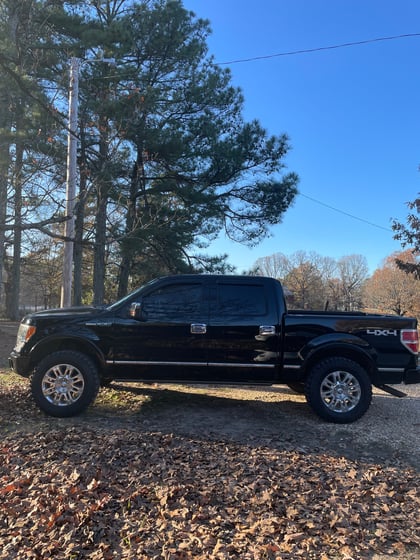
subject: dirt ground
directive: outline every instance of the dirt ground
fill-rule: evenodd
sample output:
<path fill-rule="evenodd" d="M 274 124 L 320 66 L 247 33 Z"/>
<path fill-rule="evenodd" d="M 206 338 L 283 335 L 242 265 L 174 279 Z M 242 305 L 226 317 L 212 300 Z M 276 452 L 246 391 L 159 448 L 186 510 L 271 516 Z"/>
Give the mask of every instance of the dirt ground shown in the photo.
<path fill-rule="evenodd" d="M 298 395 L 285 386 L 266 388 L 257 387 L 241 388 L 164 385 L 127 384 L 114 382 L 109 389 L 102 389 L 96 402 L 82 416 L 64 420 L 48 418 L 34 407 L 29 392 L 22 389 L 23 401 L 19 402 L 18 396 L 2 403 L 3 411 L 10 406 L 8 429 L 28 427 L 34 428 L 36 424 L 67 425 L 87 424 L 100 422 L 102 426 L 144 430 L 186 436 L 220 438 L 240 443 L 250 443 L 274 447 L 299 449 L 307 453 L 325 452 L 355 460 L 381 462 L 394 465 L 400 463 L 413 467 L 420 472 L 420 385 L 397 387 L 408 394 L 405 398 L 397 398 L 375 388 L 372 404 L 366 415 L 357 422 L 349 425 L 329 424 L 319 419 L 311 410 L 302 395 Z M 0 322 L 0 371 L 7 372 L 7 358 L 14 345 L 17 327 L 16 323 Z"/>

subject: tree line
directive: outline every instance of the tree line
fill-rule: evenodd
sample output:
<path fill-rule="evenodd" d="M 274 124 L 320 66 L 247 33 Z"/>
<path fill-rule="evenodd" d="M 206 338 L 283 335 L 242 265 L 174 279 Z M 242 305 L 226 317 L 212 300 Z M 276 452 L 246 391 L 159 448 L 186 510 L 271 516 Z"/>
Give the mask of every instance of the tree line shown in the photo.
<path fill-rule="evenodd" d="M 254 273 L 276 277 L 282 281 L 285 287 L 289 307 L 299 309 L 356 311 L 363 310 L 401 315 L 411 315 L 420 318 L 420 277 L 412 270 L 417 270 L 418 259 L 411 249 L 388 256 L 382 266 L 369 275 L 367 260 L 363 255 L 351 255 L 336 259 L 321 256 L 315 252 L 298 251 L 290 255 L 278 253 L 257 260 L 253 269 Z"/>
<path fill-rule="evenodd" d="M 232 85 L 230 70 L 218 66 L 208 51 L 209 22 L 186 10 L 180 0 L 92 0 L 61 2 L 50 0 L 3 0 L 0 7 L 0 272 L 1 302 L 6 316 L 18 319 L 20 294 L 29 281 L 37 285 L 48 269 L 55 289 L 45 287 L 43 299 L 54 301 L 63 267 L 59 265 L 64 243 L 73 242 L 73 302 L 100 304 L 125 294 L 131 287 L 159 274 L 185 272 L 230 271 L 226 255 L 207 256 L 205 249 L 221 231 L 238 242 L 254 244 L 265 236 L 271 224 L 277 224 L 297 193 L 298 176 L 285 170 L 284 160 L 289 148 L 287 134 L 269 135 L 258 121 L 244 121 L 242 91 Z M 75 237 L 65 239 L 64 224 L 71 217 L 66 211 L 66 162 L 68 127 L 69 65 L 72 58 L 79 60 L 77 194 L 74 203 Z"/>
<path fill-rule="evenodd" d="M 398 263 L 414 266 L 418 261 L 410 249 L 389 255 L 380 267 L 370 275 L 366 258 L 359 254 L 344 256 L 338 259 L 322 256 L 315 252 L 298 251 L 288 255 L 280 252 L 258 259 L 248 271 L 242 271 L 243 274 L 271 276 L 282 281 L 286 292 L 288 307 L 292 309 L 301 309 L 353 311 L 364 311 L 416 316 L 420 321 L 420 279 L 414 274 L 401 269 Z M 50 245 L 46 245 L 43 250 L 25 257 L 22 263 L 21 312 L 55 307 L 59 305 L 59 283 L 62 267 L 62 259 L 51 240 Z"/>

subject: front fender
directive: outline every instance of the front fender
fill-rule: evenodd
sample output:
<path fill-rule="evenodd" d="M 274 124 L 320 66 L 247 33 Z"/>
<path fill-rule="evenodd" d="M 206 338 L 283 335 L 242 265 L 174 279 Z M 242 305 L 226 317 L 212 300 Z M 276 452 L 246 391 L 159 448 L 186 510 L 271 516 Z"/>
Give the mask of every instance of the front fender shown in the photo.
<path fill-rule="evenodd" d="M 104 354 L 96 344 L 94 338 L 89 338 L 78 336 L 74 334 L 65 335 L 57 333 L 41 339 L 33 345 L 29 353 L 29 357 L 30 363 L 34 366 L 47 355 L 59 350 L 75 350 L 84 353 L 94 359 L 102 369 L 106 362 Z"/>

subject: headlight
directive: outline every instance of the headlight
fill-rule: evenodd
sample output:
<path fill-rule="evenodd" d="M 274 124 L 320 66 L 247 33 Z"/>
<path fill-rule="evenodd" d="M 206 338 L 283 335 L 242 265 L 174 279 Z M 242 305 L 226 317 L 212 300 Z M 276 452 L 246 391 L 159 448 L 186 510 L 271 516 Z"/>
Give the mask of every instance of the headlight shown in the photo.
<path fill-rule="evenodd" d="M 27 341 L 34 335 L 36 331 L 36 327 L 32 325 L 20 324 L 17 335 L 15 350 L 19 352 Z"/>

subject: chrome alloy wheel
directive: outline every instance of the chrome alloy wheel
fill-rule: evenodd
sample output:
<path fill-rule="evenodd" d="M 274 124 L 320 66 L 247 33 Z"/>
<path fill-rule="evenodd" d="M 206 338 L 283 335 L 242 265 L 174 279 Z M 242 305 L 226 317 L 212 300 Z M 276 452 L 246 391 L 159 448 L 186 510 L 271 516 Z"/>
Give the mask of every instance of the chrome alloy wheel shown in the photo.
<path fill-rule="evenodd" d="M 73 365 L 69 364 L 57 364 L 47 370 L 42 380 L 42 394 L 48 402 L 57 406 L 68 406 L 76 402 L 82 395 L 84 391 L 85 383 L 84 378 L 80 371 Z"/>
<path fill-rule="evenodd" d="M 321 384 L 320 391 L 321 398 L 327 408 L 334 412 L 347 412 L 355 408 L 358 404 L 360 400 L 362 391 L 360 384 L 357 378 L 349 372 L 337 370 L 330 373 L 324 378 Z"/>

